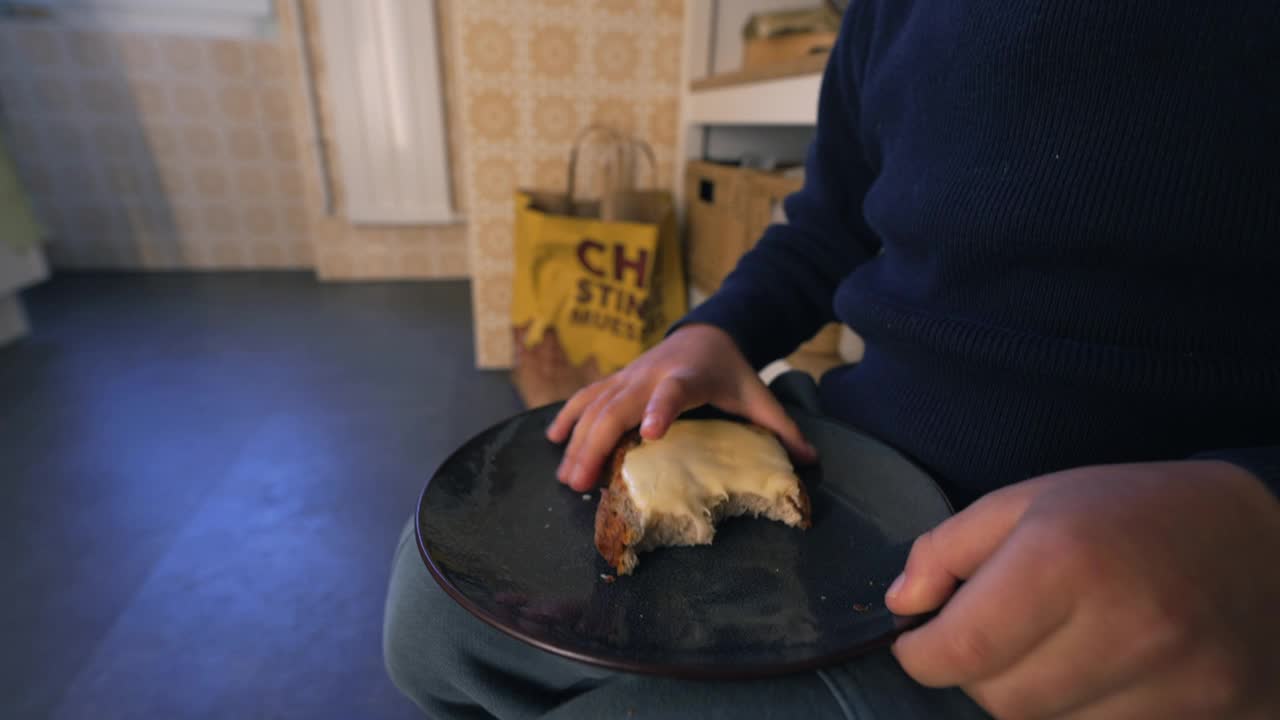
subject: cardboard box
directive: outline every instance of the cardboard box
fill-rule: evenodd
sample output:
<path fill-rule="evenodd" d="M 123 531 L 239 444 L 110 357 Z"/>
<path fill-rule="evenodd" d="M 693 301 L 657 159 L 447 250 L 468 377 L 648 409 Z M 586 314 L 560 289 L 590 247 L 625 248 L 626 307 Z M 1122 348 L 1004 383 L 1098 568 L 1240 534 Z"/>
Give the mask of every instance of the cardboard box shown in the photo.
<path fill-rule="evenodd" d="M 703 161 L 690 161 L 686 170 L 686 237 L 687 267 L 692 285 L 706 294 L 713 293 L 743 255 L 758 241 L 770 224 L 785 221 L 781 209 L 782 200 L 803 187 L 803 177 L 790 173 L 768 172 Z M 814 355 L 834 356 L 839 352 L 840 324 L 832 323 L 822 329 L 813 339 L 801 346 L 798 352 Z"/>
<path fill-rule="evenodd" d="M 692 285 L 706 294 L 714 292 L 742 255 L 754 242 L 750 237 L 744 215 L 746 203 L 746 171 L 736 167 L 703 161 L 689 161 L 686 170 L 686 256 L 689 279 Z"/>
<path fill-rule="evenodd" d="M 753 247 L 769 225 L 779 220 L 779 208 L 786 196 L 800 189 L 803 184 L 803 178 L 705 161 L 689 161 L 686 171 L 686 248 L 690 278 L 694 287 L 708 294 L 715 291 L 743 254 Z"/>
<path fill-rule="evenodd" d="M 837 32 L 805 32 L 803 33 L 788 33 L 773 37 L 757 38 L 745 38 L 743 44 L 742 70 L 748 71 L 780 64 L 812 55 L 827 55 L 835 43 Z"/>

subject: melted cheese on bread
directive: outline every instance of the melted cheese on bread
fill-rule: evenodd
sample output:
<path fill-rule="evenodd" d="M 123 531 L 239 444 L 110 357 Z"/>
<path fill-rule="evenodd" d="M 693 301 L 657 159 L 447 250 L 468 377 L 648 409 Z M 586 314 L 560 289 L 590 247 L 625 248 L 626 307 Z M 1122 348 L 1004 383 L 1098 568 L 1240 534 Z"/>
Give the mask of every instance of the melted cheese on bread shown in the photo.
<path fill-rule="evenodd" d="M 799 481 L 783 448 L 774 436 L 735 422 L 720 420 L 684 420 L 675 422 L 661 440 L 646 441 L 626 453 L 621 472 L 635 507 L 646 516 L 656 513 L 710 518 L 714 507 L 728 500 L 730 495 L 756 495 L 774 503 L 796 491 Z"/>

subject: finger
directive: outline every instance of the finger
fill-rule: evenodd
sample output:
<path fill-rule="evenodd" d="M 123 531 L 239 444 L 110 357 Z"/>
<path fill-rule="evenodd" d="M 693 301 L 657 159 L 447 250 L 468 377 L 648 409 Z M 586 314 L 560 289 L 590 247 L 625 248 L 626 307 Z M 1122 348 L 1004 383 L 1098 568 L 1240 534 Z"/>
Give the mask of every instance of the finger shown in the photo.
<path fill-rule="evenodd" d="M 743 406 L 740 411 L 747 419 L 773 432 L 792 456 L 797 460 L 804 463 L 811 463 L 817 461 L 817 451 L 804 437 L 796 423 L 785 411 L 774 395 L 754 375 L 742 390 Z"/>
<path fill-rule="evenodd" d="M 940 607 L 953 592 L 958 582 L 971 576 L 1005 539 L 1022 516 L 1037 490 L 1037 484 L 1020 483 L 988 495 L 919 537 L 913 545 L 903 572 L 890 587 L 886 595 L 886 606 L 898 615 L 915 615 L 933 611 Z"/>
<path fill-rule="evenodd" d="M 581 448 L 590 432 L 591 426 L 598 412 L 621 388 L 610 385 L 601 389 L 590 401 L 573 426 L 565 452 L 557 472 L 560 481 L 567 484 L 573 476 L 574 468 L 578 460 Z"/>
<path fill-rule="evenodd" d="M 553 421 L 547 428 L 546 435 L 549 440 L 558 444 L 566 441 L 572 428 L 585 410 L 598 395 L 606 389 L 608 385 L 604 380 L 593 384 L 574 393 L 557 414 Z"/>
<path fill-rule="evenodd" d="M 1062 586 L 1062 576 L 1054 569 L 1055 544 L 1041 541 L 1021 527 L 1003 543 L 954 595 L 937 616 L 917 629 L 901 635 L 892 649 L 905 671 L 923 685 L 935 687 L 965 685 L 993 677 L 1011 667 L 1070 620 L 1074 594 Z"/>
<path fill-rule="evenodd" d="M 671 375 L 660 381 L 655 388 L 647 404 L 640 430 L 643 437 L 649 440 L 655 440 L 662 437 L 679 414 L 700 404 L 701 400 L 695 398 L 689 383 L 683 376 Z"/>
<path fill-rule="evenodd" d="M 601 471 L 623 434 L 638 423 L 646 395 L 637 388 L 630 387 L 616 394 L 604 405 L 591 424 L 589 433 L 575 458 L 575 464 L 568 481 L 569 486 L 580 493 L 593 488 L 600 478 Z"/>

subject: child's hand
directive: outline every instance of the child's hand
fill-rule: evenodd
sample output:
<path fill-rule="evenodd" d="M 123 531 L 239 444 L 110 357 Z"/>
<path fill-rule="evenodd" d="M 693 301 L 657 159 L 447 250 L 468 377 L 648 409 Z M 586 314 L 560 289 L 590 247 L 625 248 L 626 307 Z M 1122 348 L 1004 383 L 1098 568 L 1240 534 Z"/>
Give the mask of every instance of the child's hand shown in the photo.
<path fill-rule="evenodd" d="M 560 481 L 581 492 L 593 488 L 609 454 L 626 431 L 639 423 L 643 438 L 659 439 L 681 412 L 708 403 L 727 412 L 740 415 L 775 433 L 794 458 L 806 462 L 816 459 L 816 452 L 805 440 L 799 430 L 742 355 L 731 338 L 720 329 L 702 324 L 683 327 L 620 371 L 577 392 L 566 404 L 547 431 L 547 438 L 559 444 L 572 436 L 557 474 Z"/>

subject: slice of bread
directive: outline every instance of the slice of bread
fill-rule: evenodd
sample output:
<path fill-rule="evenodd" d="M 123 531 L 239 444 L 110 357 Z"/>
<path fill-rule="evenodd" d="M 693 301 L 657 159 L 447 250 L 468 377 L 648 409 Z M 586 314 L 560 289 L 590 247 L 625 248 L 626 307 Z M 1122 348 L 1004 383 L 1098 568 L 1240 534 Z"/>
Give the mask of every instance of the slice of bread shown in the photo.
<path fill-rule="evenodd" d="M 721 420 L 679 420 L 662 440 L 643 442 L 636 431 L 625 436 L 614 451 L 608 469 L 610 473 L 607 488 L 603 488 L 595 519 L 595 544 L 598 551 L 620 576 L 632 573 L 638 562 L 637 554 L 660 547 L 712 544 L 717 523 L 724 518 L 743 515 L 762 516 L 804 529 L 810 526 L 810 498 L 776 438 L 763 428 Z M 629 454 L 642 446 L 647 454 L 645 463 L 636 463 L 631 472 L 651 471 L 655 457 L 665 471 L 654 477 L 629 481 L 624 472 Z M 637 492 L 653 494 L 652 498 L 636 497 Z M 682 425 L 695 422 L 696 428 Z"/>

